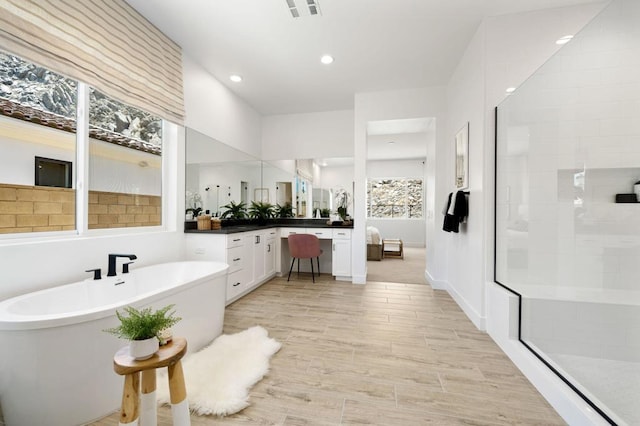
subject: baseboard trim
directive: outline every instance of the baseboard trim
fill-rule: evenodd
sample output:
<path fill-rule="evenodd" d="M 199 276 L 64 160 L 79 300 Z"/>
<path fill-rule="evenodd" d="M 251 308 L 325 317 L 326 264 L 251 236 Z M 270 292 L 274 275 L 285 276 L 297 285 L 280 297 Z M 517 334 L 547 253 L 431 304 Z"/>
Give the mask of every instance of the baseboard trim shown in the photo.
<path fill-rule="evenodd" d="M 447 285 L 448 287 L 448 283 L 445 281 L 436 280 L 436 279 L 432 277 L 428 270 L 425 270 L 424 275 L 427 282 L 433 289 L 438 290 L 448 290 Z"/>
<path fill-rule="evenodd" d="M 460 307 L 467 316 L 479 330 L 484 331 L 486 330 L 486 318 L 481 316 L 453 287 L 447 284 L 447 291 Z"/>
<path fill-rule="evenodd" d="M 360 284 L 358 285 L 366 284 L 366 275 L 353 275 L 351 278 L 351 282 L 354 284 Z"/>

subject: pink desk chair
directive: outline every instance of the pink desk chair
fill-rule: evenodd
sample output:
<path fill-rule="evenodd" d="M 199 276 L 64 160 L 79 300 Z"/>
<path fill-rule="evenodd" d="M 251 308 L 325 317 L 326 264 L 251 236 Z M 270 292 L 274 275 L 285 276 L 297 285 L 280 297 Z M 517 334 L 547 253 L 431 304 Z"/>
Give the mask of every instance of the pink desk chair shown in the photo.
<path fill-rule="evenodd" d="M 320 242 L 317 236 L 310 234 L 293 234 L 288 236 L 288 243 L 290 254 L 292 257 L 292 261 L 287 281 L 289 281 L 292 269 L 296 259 L 298 259 L 298 276 L 300 271 L 300 259 L 310 259 L 313 283 L 315 282 L 313 258 L 317 258 L 318 274 L 320 277 L 320 270 L 319 257 L 323 252 L 320 248 Z"/>

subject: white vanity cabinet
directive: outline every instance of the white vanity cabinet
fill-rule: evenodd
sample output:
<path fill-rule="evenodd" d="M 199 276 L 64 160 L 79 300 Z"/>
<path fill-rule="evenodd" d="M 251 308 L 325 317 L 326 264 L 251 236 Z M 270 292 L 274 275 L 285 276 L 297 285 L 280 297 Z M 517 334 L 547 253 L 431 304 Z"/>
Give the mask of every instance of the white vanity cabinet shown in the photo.
<path fill-rule="evenodd" d="M 321 247 L 327 252 L 331 244 L 331 257 L 328 259 L 321 255 L 321 260 L 327 267 L 320 270 L 327 271 L 330 262 L 332 274 L 338 280 L 351 281 L 351 234 L 352 230 L 348 228 L 336 228 L 326 227 L 320 228 L 282 227 L 280 231 L 281 244 L 287 244 L 286 239 L 293 234 L 309 234 L 316 235 L 321 241 Z M 288 256 L 277 261 L 276 266 L 280 266 L 277 273 L 287 273 L 290 268 Z M 282 249 L 283 253 L 288 254 L 288 250 Z M 302 270 L 306 270 L 304 266 Z"/>
<path fill-rule="evenodd" d="M 258 282 L 265 277 L 265 257 L 266 237 L 265 233 L 261 232 L 251 232 L 251 241 L 253 254 L 252 258 L 253 262 L 253 282 Z"/>
<path fill-rule="evenodd" d="M 262 284 L 275 275 L 275 270 L 267 273 L 266 266 L 266 261 L 268 245 L 266 241 L 270 230 L 227 234 L 185 234 L 186 242 L 186 259 L 191 260 L 211 260 L 224 262 L 229 265 L 227 281 L 226 303 L 229 304 Z"/>
<path fill-rule="evenodd" d="M 273 228 L 266 231 L 265 242 L 265 254 L 264 258 L 265 266 L 265 276 L 272 276 L 276 274 L 276 252 L 278 247 L 277 244 L 277 240 L 276 236 L 279 234 L 279 230 L 277 228 Z"/>
<path fill-rule="evenodd" d="M 338 280 L 351 280 L 351 229 L 332 229 L 332 273 L 336 278 Z"/>

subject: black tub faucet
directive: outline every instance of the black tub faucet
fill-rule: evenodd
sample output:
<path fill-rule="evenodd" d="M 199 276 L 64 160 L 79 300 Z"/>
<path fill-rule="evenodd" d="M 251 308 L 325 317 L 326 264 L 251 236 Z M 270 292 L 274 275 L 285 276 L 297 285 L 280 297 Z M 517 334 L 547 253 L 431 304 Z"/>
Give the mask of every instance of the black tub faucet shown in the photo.
<path fill-rule="evenodd" d="M 107 276 L 115 276 L 116 274 L 116 258 L 120 257 L 124 257 L 130 259 L 128 260 L 133 260 L 137 259 L 137 256 L 133 254 L 109 254 L 108 257 L 108 271 Z"/>

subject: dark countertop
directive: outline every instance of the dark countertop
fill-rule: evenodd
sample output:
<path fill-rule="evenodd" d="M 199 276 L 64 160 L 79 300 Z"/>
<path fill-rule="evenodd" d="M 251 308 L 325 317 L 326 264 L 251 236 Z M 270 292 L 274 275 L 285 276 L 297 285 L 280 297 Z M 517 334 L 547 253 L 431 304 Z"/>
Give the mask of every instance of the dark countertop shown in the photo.
<path fill-rule="evenodd" d="M 348 225 L 340 224 L 336 224 L 332 225 L 328 224 L 328 219 L 271 219 L 264 225 L 257 224 L 255 220 L 245 219 L 231 222 L 231 221 L 222 220 L 222 228 L 218 230 L 197 230 L 197 220 L 187 221 L 184 222 L 184 233 L 211 234 L 229 234 L 280 227 L 305 228 L 309 227 L 318 228 L 340 228 L 353 229 L 353 224 L 352 220 Z"/>

